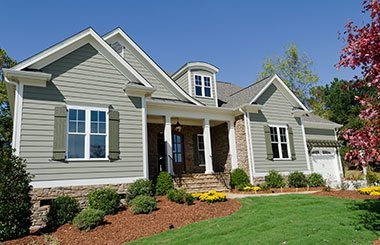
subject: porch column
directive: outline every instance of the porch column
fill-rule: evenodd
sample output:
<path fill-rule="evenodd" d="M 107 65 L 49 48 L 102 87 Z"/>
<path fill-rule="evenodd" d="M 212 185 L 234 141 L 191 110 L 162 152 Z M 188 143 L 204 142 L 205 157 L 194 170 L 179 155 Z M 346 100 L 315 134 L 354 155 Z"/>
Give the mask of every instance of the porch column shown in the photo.
<path fill-rule="evenodd" d="M 173 169 L 173 161 L 172 140 L 172 136 L 171 117 L 169 116 L 165 116 L 165 122 L 164 135 L 164 139 L 166 146 L 166 158 L 167 168 L 167 172 L 173 175 L 174 174 Z"/>
<path fill-rule="evenodd" d="M 231 162 L 231 166 L 232 170 L 237 168 L 238 167 L 237 158 L 237 152 L 236 145 L 235 132 L 234 121 L 232 120 L 230 121 L 228 121 L 228 133 L 229 147 L 229 151 Z"/>
<path fill-rule="evenodd" d="M 205 163 L 205 174 L 210 174 L 214 173 L 213 168 L 212 156 L 211 143 L 211 135 L 210 130 L 209 119 L 204 119 L 203 124 L 203 129 L 204 145 Z"/>

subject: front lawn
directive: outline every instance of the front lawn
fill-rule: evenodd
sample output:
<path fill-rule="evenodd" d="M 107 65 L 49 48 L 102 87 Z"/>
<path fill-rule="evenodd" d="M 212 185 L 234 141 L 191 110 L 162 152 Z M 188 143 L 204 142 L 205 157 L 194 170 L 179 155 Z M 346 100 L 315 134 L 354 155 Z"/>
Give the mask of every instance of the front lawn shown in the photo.
<path fill-rule="evenodd" d="M 240 199 L 243 207 L 237 212 L 229 216 L 191 224 L 182 228 L 162 233 L 148 238 L 135 241 L 135 244 L 232 244 L 280 244 L 284 241 L 290 244 L 369 244 L 380 236 L 380 200 L 351 200 L 308 195 L 286 195 L 271 197 L 255 197 Z"/>

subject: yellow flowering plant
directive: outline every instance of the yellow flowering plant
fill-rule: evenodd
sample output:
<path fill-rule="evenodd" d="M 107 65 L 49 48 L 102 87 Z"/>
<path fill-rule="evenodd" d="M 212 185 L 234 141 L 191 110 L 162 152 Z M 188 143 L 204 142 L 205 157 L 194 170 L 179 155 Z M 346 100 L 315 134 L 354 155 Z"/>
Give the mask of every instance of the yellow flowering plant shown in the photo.
<path fill-rule="evenodd" d="M 243 188 L 243 191 L 256 191 L 254 192 L 259 191 L 261 190 L 261 187 L 257 186 L 247 186 Z"/>
<path fill-rule="evenodd" d="M 374 187 L 370 187 L 360 188 L 356 190 L 361 194 L 369 195 L 374 196 L 380 196 L 380 186 L 372 186 Z"/>
<path fill-rule="evenodd" d="M 226 201 L 227 199 L 227 195 L 221 192 L 218 192 L 214 190 L 209 191 L 204 193 L 193 193 L 192 196 L 197 199 L 203 202 L 211 203 L 218 202 Z"/>

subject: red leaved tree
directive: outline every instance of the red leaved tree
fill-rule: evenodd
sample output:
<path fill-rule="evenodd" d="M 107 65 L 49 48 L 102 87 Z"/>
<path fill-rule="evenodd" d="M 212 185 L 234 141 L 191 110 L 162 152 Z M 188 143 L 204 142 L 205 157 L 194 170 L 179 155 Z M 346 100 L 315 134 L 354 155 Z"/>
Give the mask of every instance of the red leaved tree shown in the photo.
<path fill-rule="evenodd" d="M 380 0 L 365 0 L 363 3 L 363 13 L 369 13 L 371 22 L 361 27 L 359 27 L 351 21 L 345 25 L 344 40 L 348 43 L 342 50 L 337 68 L 348 67 L 361 70 L 361 76 L 353 78 L 353 85 L 357 87 L 369 87 L 374 88 L 375 93 L 361 95 L 356 97 L 365 108 L 360 114 L 360 118 L 364 121 L 364 126 L 359 129 L 348 129 L 342 132 L 343 137 L 348 143 L 351 149 L 345 156 L 345 160 L 350 161 L 358 165 L 365 167 L 368 163 L 380 164 Z"/>

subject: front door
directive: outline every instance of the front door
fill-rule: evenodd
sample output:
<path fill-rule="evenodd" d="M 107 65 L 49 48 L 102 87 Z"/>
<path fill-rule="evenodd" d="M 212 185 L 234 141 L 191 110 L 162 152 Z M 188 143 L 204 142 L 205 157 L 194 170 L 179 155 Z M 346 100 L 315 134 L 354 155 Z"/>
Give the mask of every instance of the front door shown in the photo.
<path fill-rule="evenodd" d="M 184 138 L 182 134 L 178 133 L 174 133 L 173 136 L 172 142 L 173 148 L 173 163 L 174 173 L 178 175 L 179 175 L 185 172 L 185 163 L 184 144 Z"/>

